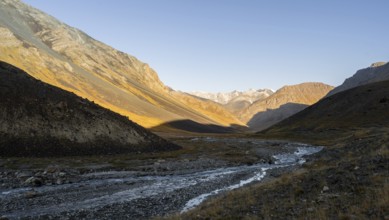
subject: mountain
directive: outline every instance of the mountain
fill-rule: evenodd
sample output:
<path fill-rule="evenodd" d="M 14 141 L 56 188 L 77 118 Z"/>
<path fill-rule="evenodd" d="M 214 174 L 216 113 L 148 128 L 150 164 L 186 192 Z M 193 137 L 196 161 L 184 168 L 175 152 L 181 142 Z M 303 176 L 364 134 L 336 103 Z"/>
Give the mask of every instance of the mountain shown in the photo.
<path fill-rule="evenodd" d="M 246 91 L 240 91 L 224 92 L 226 93 L 221 92 L 217 93 L 199 92 L 190 92 L 192 95 L 206 99 L 208 99 L 221 104 L 232 113 L 238 116 L 241 111 L 251 105 L 254 102 L 266 98 L 272 94 L 273 94 L 273 91 L 269 89 L 261 89 L 257 90 L 251 89 Z"/>
<path fill-rule="evenodd" d="M 273 91 L 269 89 L 260 89 L 258 90 L 250 89 L 246 91 L 237 91 L 235 90 L 231 92 L 217 92 L 219 93 L 202 92 L 198 91 L 190 92 L 190 94 L 203 98 L 208 99 L 213 101 L 224 105 L 228 104 L 237 100 L 243 100 L 252 103 L 260 99 L 263 99 L 273 94 Z"/>
<path fill-rule="evenodd" d="M 386 127 L 389 125 L 389 81 L 383 81 L 360 86 L 344 91 L 335 94 L 326 98 L 285 120 L 275 125 L 263 132 L 267 134 L 279 134 L 286 133 L 296 135 L 300 135 L 309 136 L 314 134 L 329 133 L 340 133 L 351 128 L 356 129 L 371 127 L 375 128 Z"/>
<path fill-rule="evenodd" d="M 373 63 L 370 67 L 363 69 L 359 70 L 351 77 L 345 80 L 345 82 L 341 85 L 337 87 L 328 94 L 328 96 L 335 94 L 342 91 L 362 85 L 368 84 L 369 83 L 382 81 L 389 80 L 389 63 L 385 62 L 375 62 L 377 63 Z"/>
<path fill-rule="evenodd" d="M 161 82 L 156 72 L 148 65 L 129 55 L 119 51 L 94 39 L 78 29 L 69 26 L 46 14 L 25 4 L 18 0 L 1 0 L 0 5 L 0 60 L 9 63 L 22 69 L 35 78 L 52 85 L 74 93 L 84 98 L 91 100 L 104 107 L 128 117 L 135 122 L 147 128 L 158 127 L 169 127 L 169 123 L 182 120 L 189 120 L 201 124 L 214 125 L 228 127 L 232 125 L 243 125 L 239 120 L 219 104 L 209 101 L 205 101 L 190 95 L 172 90 Z"/>
<path fill-rule="evenodd" d="M 267 181 L 262 181 L 249 187 L 244 187 L 209 200 L 194 209 L 179 216 L 180 219 L 198 219 L 204 216 L 210 219 L 266 219 L 270 216 L 275 219 L 385 219 L 389 210 L 388 201 L 389 139 L 389 81 L 382 81 L 356 87 L 325 98 L 313 105 L 264 131 L 259 132 L 254 136 L 266 140 L 273 139 L 295 141 L 324 147 L 321 151 L 308 157 L 303 166 L 291 172 L 282 173 L 270 173 L 271 178 Z"/>
<path fill-rule="evenodd" d="M 23 71 L 11 65 L 0 61 L 0 155 L 5 156 L 56 156 L 102 154 L 109 154 L 135 152 L 149 152 L 178 149 L 179 147 L 159 137 L 127 119 L 127 118 L 77 96 L 71 93 L 47 84 L 35 79 Z"/>
<path fill-rule="evenodd" d="M 304 83 L 296 85 L 288 86 L 283 87 L 270 96 L 262 100 L 257 101 L 242 111 L 239 118 L 248 125 L 252 129 L 257 131 L 262 130 L 302 110 L 308 106 L 313 104 L 326 95 L 334 87 L 321 83 Z"/>

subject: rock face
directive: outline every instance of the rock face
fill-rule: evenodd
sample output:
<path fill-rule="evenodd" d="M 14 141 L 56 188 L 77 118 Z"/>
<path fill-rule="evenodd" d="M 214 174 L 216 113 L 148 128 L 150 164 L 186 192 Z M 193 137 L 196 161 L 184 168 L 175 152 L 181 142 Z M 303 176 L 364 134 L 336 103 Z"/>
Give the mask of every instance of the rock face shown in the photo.
<path fill-rule="evenodd" d="M 157 73 L 148 65 L 129 55 L 114 49 L 96 40 L 79 30 L 68 26 L 52 17 L 17 0 L 2 0 L 0 4 L 0 60 L 7 62 L 24 70 L 33 77 L 93 101 L 104 107 L 128 117 L 139 124 L 149 128 L 169 122 L 180 120 L 191 120 L 201 124 L 211 124 L 225 126 L 233 124 L 243 125 L 238 119 L 220 105 L 213 102 L 207 102 L 192 96 L 174 91 L 163 84 L 158 77 Z"/>
<path fill-rule="evenodd" d="M 304 83 L 291 86 L 286 86 L 278 90 L 273 94 L 265 99 L 257 101 L 242 111 L 239 118 L 248 125 L 252 129 L 256 131 L 262 130 L 294 114 L 315 103 L 326 95 L 334 87 L 321 83 Z"/>
<path fill-rule="evenodd" d="M 343 84 L 337 87 L 328 94 L 328 96 L 353 88 L 358 86 L 363 85 L 370 83 L 382 81 L 389 80 L 389 63 L 385 62 L 375 62 L 377 63 L 373 63 L 370 67 L 363 69 L 359 70 L 351 77 L 345 80 Z"/>
<path fill-rule="evenodd" d="M 221 104 L 232 113 L 238 116 L 241 111 L 251 105 L 253 102 L 264 99 L 270 96 L 274 92 L 269 89 L 261 89 L 257 90 L 251 89 L 246 91 L 235 91 L 223 93 L 223 92 L 216 93 L 198 92 L 191 92 L 190 94 L 206 99 L 208 99 Z"/>
<path fill-rule="evenodd" d="M 56 156 L 102 154 L 110 154 L 132 152 L 146 152 L 178 149 L 179 147 L 155 135 L 138 125 L 132 122 L 127 118 L 68 92 L 42 82 L 33 78 L 23 71 L 4 62 L 0 62 L 0 155 L 5 156 Z"/>

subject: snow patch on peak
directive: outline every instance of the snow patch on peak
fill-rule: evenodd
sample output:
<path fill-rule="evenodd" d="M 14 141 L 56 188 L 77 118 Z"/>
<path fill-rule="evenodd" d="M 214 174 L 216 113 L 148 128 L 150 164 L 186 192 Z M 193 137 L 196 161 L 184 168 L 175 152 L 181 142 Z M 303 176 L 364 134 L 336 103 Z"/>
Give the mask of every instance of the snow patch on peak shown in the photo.
<path fill-rule="evenodd" d="M 269 96 L 274 93 L 272 90 L 268 89 L 248 89 L 250 90 L 243 91 L 239 91 L 235 90 L 230 92 L 222 92 L 214 93 L 197 91 L 189 92 L 189 94 L 203 98 L 208 99 L 213 101 L 224 105 L 229 103 L 232 101 L 247 101 L 251 103 L 252 103 L 260 99 L 263 99 Z"/>

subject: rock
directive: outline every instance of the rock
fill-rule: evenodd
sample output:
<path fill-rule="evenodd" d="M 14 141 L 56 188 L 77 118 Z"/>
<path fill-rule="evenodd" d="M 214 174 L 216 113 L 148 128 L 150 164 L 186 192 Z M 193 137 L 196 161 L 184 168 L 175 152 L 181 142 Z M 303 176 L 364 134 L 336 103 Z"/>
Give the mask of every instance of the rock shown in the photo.
<path fill-rule="evenodd" d="M 41 186 L 43 183 L 42 179 L 35 177 L 31 177 L 27 179 L 24 183 L 29 185 L 36 186 Z"/>
<path fill-rule="evenodd" d="M 58 171 L 58 167 L 56 166 L 49 166 L 45 169 L 45 173 L 54 173 Z"/>
<path fill-rule="evenodd" d="M 329 187 L 328 186 L 324 186 L 322 190 L 322 193 L 329 191 Z"/>
<path fill-rule="evenodd" d="M 369 66 L 374 68 L 375 67 L 379 67 L 384 65 L 388 63 L 386 62 L 377 62 L 373 63 Z"/>
<path fill-rule="evenodd" d="M 33 176 L 33 173 L 30 171 L 22 171 L 16 174 L 17 179 L 18 178 L 24 178 Z"/>
<path fill-rule="evenodd" d="M 39 176 L 39 177 L 43 176 L 43 172 L 38 172 L 34 174 L 36 175 L 34 176 Z"/>
<path fill-rule="evenodd" d="M 64 183 L 62 179 L 57 179 L 56 182 L 57 185 L 62 185 Z"/>
<path fill-rule="evenodd" d="M 29 191 L 25 193 L 25 197 L 29 199 L 32 198 L 36 197 L 38 194 L 36 191 Z"/>
<path fill-rule="evenodd" d="M 57 174 L 61 177 L 67 176 L 66 175 L 66 173 L 64 172 L 60 172 Z"/>

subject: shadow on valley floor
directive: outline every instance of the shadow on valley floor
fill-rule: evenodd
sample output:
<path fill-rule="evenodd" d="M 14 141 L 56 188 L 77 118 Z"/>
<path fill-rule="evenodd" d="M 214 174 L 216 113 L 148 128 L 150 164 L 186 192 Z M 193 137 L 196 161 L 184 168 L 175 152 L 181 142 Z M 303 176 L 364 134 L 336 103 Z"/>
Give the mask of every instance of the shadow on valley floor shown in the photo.
<path fill-rule="evenodd" d="M 265 129 L 301 111 L 307 107 L 308 107 L 308 105 L 295 103 L 287 103 L 285 104 L 280 106 L 279 108 L 275 109 L 267 109 L 267 110 L 263 112 L 259 112 L 253 116 L 247 124 L 250 129 L 256 131 L 260 131 Z"/>
<path fill-rule="evenodd" d="M 247 127 L 242 126 L 240 125 L 236 125 L 234 124 L 228 127 L 226 126 L 220 126 L 212 124 L 202 124 L 191 120 L 185 119 L 187 120 L 178 120 L 164 123 L 159 125 L 152 128 L 150 129 L 153 131 L 172 131 L 177 132 L 182 131 L 186 132 L 203 133 L 214 133 L 218 134 L 227 133 L 233 133 L 245 131 L 247 130 Z"/>

